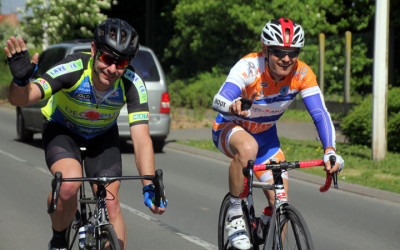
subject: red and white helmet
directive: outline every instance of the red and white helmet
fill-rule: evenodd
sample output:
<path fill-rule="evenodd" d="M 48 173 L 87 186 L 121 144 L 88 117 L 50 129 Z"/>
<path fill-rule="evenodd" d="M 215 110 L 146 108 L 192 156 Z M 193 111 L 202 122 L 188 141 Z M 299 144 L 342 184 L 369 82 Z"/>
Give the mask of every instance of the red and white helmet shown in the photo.
<path fill-rule="evenodd" d="M 305 40 L 304 39 L 304 32 L 301 26 L 293 22 L 289 19 L 281 18 L 278 20 L 275 19 L 268 22 L 264 27 L 261 34 L 261 42 L 266 46 L 278 46 L 287 47 L 300 48 L 304 47 Z M 288 43 L 286 43 L 285 34 L 288 33 L 290 38 Z"/>

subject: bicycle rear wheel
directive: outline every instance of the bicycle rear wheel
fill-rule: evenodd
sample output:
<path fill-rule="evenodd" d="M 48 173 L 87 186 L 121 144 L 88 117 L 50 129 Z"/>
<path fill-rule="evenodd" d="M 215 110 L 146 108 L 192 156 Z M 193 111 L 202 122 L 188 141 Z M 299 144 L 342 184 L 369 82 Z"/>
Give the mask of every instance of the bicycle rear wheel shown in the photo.
<path fill-rule="evenodd" d="M 277 237 L 275 228 L 274 236 L 273 249 L 276 250 L 280 249 L 287 250 L 297 249 L 308 250 L 313 250 L 314 248 L 310 232 L 304 219 L 298 210 L 292 206 L 289 205 L 281 208 L 282 210 L 279 216 L 280 221 L 280 225 L 282 244 L 282 248 L 280 248 L 279 238 Z"/>
<path fill-rule="evenodd" d="M 100 245 L 100 249 L 120 250 L 120 247 L 118 239 L 114 230 L 113 226 L 109 224 L 110 225 L 107 225 L 101 226 Z"/>
<path fill-rule="evenodd" d="M 225 230 L 225 224 L 227 220 L 227 213 L 230 203 L 230 194 L 228 194 L 230 193 L 226 194 L 223 200 L 220 208 L 218 226 L 218 249 L 221 250 L 227 250 L 234 249 L 230 244 L 227 232 Z M 255 245 L 254 242 L 251 231 L 249 219 L 247 211 L 245 208 L 245 204 L 242 200 L 243 219 L 245 220 L 246 224 L 246 230 L 251 242 L 253 245 L 252 249 L 254 250 L 258 250 L 258 245 Z"/>

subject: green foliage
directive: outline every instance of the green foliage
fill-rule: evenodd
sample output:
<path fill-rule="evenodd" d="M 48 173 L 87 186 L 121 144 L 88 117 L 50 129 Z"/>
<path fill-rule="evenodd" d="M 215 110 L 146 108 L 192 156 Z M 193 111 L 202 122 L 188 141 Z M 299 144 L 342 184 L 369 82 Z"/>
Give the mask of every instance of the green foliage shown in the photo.
<path fill-rule="evenodd" d="M 366 99 L 350 111 L 348 115 L 342 120 L 341 127 L 344 134 L 348 138 L 350 143 L 371 146 L 372 140 L 372 97 L 370 94 Z M 400 152 L 400 134 L 398 129 L 400 126 L 400 102 L 399 98 L 400 94 L 400 88 L 392 88 L 388 93 L 388 118 L 387 127 L 388 149 L 395 152 Z"/>
<path fill-rule="evenodd" d="M 88 0 L 84 1 L 74 0 L 28 0 L 24 9 L 20 11 L 24 16 L 24 21 L 22 24 L 26 33 L 31 37 L 33 43 L 38 46 L 42 44 L 43 40 L 47 39 L 49 44 L 54 44 L 63 41 L 78 38 L 91 38 L 93 35 L 93 31 L 100 22 L 107 18 L 107 16 L 101 13 L 101 9 L 110 9 L 112 2 L 105 0 Z M 118 2 L 114 0 L 113 5 Z M 31 12 L 33 15 L 26 14 Z"/>
<path fill-rule="evenodd" d="M 210 108 L 212 104 L 213 98 L 214 96 L 222 85 L 226 77 L 223 75 L 219 75 L 215 73 L 202 73 L 195 77 L 187 80 L 177 80 L 169 83 L 169 90 L 171 97 L 171 105 L 175 107 L 184 107 L 193 109 L 206 108 Z"/>
<path fill-rule="evenodd" d="M 381 161 L 373 161 L 371 158 L 371 149 L 366 146 L 360 145 L 354 145 L 339 143 L 337 145 L 338 153 L 342 156 L 345 161 L 345 166 L 338 178 L 340 187 L 342 181 L 385 190 L 392 192 L 400 193 L 400 168 L 398 163 L 400 160 L 400 154 L 388 152 L 387 157 Z M 281 137 L 280 139 L 282 148 L 286 157 L 286 161 L 310 160 L 321 159 L 323 152 L 320 142 L 313 140 L 293 140 Z M 211 139 L 210 140 L 194 141 L 196 140 L 184 141 L 179 141 L 179 143 L 212 151 L 219 152 Z M 325 176 L 325 172 L 320 168 L 317 167 L 304 170 L 298 170 L 321 176 Z"/>
<path fill-rule="evenodd" d="M 259 0 L 250 0 L 242 1 L 228 0 L 224 1 L 204 0 L 182 0 L 177 3 L 172 15 L 175 21 L 175 32 L 165 52 L 165 58 L 171 66 L 169 72 L 170 77 L 174 79 L 192 77 L 201 72 L 208 72 L 214 67 L 225 73 L 243 56 L 260 48 L 260 34 L 263 26 L 268 21 L 274 18 L 284 17 L 289 18 L 302 25 L 306 35 L 306 44 L 299 58 L 309 64 L 318 76 L 319 51 L 318 46 L 318 35 L 322 32 L 327 35 L 326 46 L 326 66 L 325 70 L 326 84 L 326 91 L 330 94 L 338 94 L 343 95 L 344 65 L 344 32 L 349 30 L 353 33 L 363 31 L 369 26 L 374 14 L 374 6 L 367 0 L 348 0 L 342 1 L 330 0 L 291 1 L 290 5 L 286 1 L 276 0 L 267 1 Z M 353 91 L 364 89 L 370 89 L 371 81 L 371 74 L 364 74 L 369 71 L 372 64 L 371 56 L 365 53 L 370 45 L 368 40 L 353 37 L 352 70 L 351 86 Z"/>

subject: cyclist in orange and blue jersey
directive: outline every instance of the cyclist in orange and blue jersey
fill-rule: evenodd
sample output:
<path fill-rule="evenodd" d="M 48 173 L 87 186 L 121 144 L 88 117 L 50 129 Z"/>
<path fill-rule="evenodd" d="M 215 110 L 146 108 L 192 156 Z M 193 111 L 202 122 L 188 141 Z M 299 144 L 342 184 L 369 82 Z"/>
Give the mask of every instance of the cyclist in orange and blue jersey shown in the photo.
<path fill-rule="evenodd" d="M 261 35 L 262 51 L 257 53 L 250 53 L 238 61 L 231 70 L 224 83 L 213 99 L 213 109 L 219 112 L 213 126 L 212 137 L 217 148 L 224 154 L 233 159 L 230 165 L 229 172 L 230 206 L 227 213 L 228 220 L 225 226 L 231 245 L 238 249 L 250 249 L 250 242 L 245 229 L 245 223 L 242 217 L 241 198 L 247 196 L 244 187 L 245 179 L 242 172 L 242 168 L 247 165 L 248 160 L 253 160 L 257 164 L 262 164 L 273 160 L 279 162 L 286 160 L 280 144 L 277 133 L 276 123 L 298 94 L 302 97 L 308 111 L 313 119 L 325 152 L 323 157 L 325 164 L 325 170 L 330 173 L 340 171 L 344 165 L 342 157 L 336 154 L 335 131 L 332 121 L 324 103 L 324 99 L 313 71 L 308 65 L 297 58 L 304 43 L 304 32 L 301 26 L 288 19 L 281 18 L 277 20 L 272 20 L 264 26 Z M 269 204 L 261 216 L 260 223 L 268 223 L 274 201 L 274 192 L 269 190 L 265 192 Z M 256 173 L 257 178 L 263 182 L 273 182 L 271 171 Z M 284 186 L 287 194 L 288 188 L 288 172 L 282 172 Z M 329 159 L 330 154 L 336 156 L 335 166 L 330 166 Z M 257 233 L 260 238 L 265 237 L 262 227 L 258 227 Z M 242 110 L 242 101 L 251 105 L 249 110 Z"/>
<path fill-rule="evenodd" d="M 82 177 L 82 161 L 79 147 L 86 146 L 85 172 L 88 177 L 103 176 L 122 176 L 122 164 L 117 123 L 119 113 L 126 103 L 128 111 L 131 137 L 135 153 L 135 163 L 140 175 L 155 175 L 154 153 L 148 125 L 149 115 L 146 85 L 129 64 L 139 50 L 139 37 L 134 28 L 127 22 L 116 18 L 109 18 L 101 23 L 95 30 L 95 38 L 91 45 L 91 53 L 79 53 L 71 55 L 60 61 L 39 78 L 31 80 L 38 66 L 38 54 L 33 55 L 31 63 L 29 52 L 22 38 L 11 37 L 7 42 L 8 47 L 4 48 L 13 78 L 9 94 L 10 103 L 16 106 L 24 106 L 49 98 L 47 105 L 41 110 L 46 119 L 43 130 L 43 144 L 47 165 L 53 175 L 59 170 L 64 178 Z M 81 184 L 77 182 L 67 182 L 62 185 L 57 210 L 51 216 L 53 236 L 47 247 L 52 250 L 67 250 L 66 231 L 77 209 L 77 193 Z M 114 227 L 122 249 L 126 249 L 126 227 L 122 216 L 118 193 L 121 182 L 117 181 L 107 186 L 107 206 L 110 222 Z M 166 204 L 161 204 L 159 208 L 154 205 L 154 186 L 151 181 L 143 180 L 144 203 L 154 214 L 162 214 L 166 209 Z M 48 200 L 50 204 L 51 194 Z"/>

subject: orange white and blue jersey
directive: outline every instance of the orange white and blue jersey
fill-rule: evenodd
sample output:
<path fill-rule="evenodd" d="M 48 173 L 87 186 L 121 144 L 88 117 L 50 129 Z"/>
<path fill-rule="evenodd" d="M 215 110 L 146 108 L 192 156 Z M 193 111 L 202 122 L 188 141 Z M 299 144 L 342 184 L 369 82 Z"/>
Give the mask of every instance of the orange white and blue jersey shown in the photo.
<path fill-rule="evenodd" d="M 276 137 L 278 143 L 274 143 L 274 147 L 279 146 L 275 124 L 294 100 L 299 92 L 307 109 L 314 121 L 324 148 L 330 147 L 335 148 L 335 130 L 332 121 L 324 103 L 324 99 L 317 82 L 315 74 L 307 64 L 298 59 L 290 74 L 280 81 L 274 81 L 269 72 L 267 63 L 261 51 L 257 53 L 251 53 L 239 60 L 231 70 L 225 82 L 215 96 L 213 102 L 213 109 L 219 112 L 213 127 L 213 139 L 218 148 L 227 155 L 232 157 L 230 151 L 226 142 L 230 139 L 227 136 L 228 131 L 227 127 L 236 127 L 242 128 L 254 136 L 265 134 L 266 138 L 257 140 L 260 144 L 264 140 L 271 140 L 271 136 Z M 229 106 L 240 98 L 242 88 L 246 88 L 247 98 L 255 91 L 258 92 L 251 107 L 249 117 L 243 117 L 229 114 Z M 231 129 L 229 133 L 235 132 Z"/>

